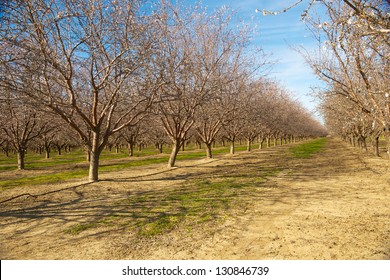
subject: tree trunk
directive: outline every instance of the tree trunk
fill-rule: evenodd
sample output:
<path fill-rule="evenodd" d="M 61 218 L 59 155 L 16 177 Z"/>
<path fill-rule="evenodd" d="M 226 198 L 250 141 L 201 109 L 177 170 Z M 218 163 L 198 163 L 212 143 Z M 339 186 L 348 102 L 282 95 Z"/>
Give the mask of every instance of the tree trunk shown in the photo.
<path fill-rule="evenodd" d="M 230 145 L 230 154 L 235 154 L 235 143 L 233 140 Z"/>
<path fill-rule="evenodd" d="M 259 149 L 263 149 L 263 144 L 265 140 L 264 138 L 261 138 L 259 144 Z"/>
<path fill-rule="evenodd" d="M 130 143 L 132 144 L 128 144 L 129 155 L 131 158 L 134 154 L 134 144 Z"/>
<path fill-rule="evenodd" d="M 23 149 L 21 149 L 17 151 L 18 170 L 24 170 L 25 168 L 25 150 Z"/>
<path fill-rule="evenodd" d="M 251 140 L 249 139 L 247 139 L 247 150 L 248 152 L 251 151 Z"/>
<path fill-rule="evenodd" d="M 379 136 L 376 136 L 374 139 L 373 144 L 374 154 L 377 158 L 378 157 L 380 156 L 379 147 Z"/>
<path fill-rule="evenodd" d="M 88 149 L 86 152 L 86 159 L 89 163 L 91 160 L 91 153 Z"/>
<path fill-rule="evenodd" d="M 89 176 L 89 182 L 97 182 L 98 180 L 99 156 L 100 157 L 101 150 L 99 146 L 99 133 L 97 132 L 93 134 L 92 145 L 90 153 L 91 159 L 90 157 Z"/>
<path fill-rule="evenodd" d="M 206 151 L 207 159 L 211 159 L 213 157 L 212 152 L 212 144 L 210 143 L 206 143 Z"/>
<path fill-rule="evenodd" d="M 364 137 L 363 136 L 361 141 L 362 143 L 362 149 L 366 151 L 367 153 L 367 147 L 366 138 Z"/>
<path fill-rule="evenodd" d="M 95 150 L 96 151 L 91 151 L 91 157 L 89 169 L 89 182 L 97 182 L 98 180 L 98 176 L 99 158 L 99 152 Z"/>
<path fill-rule="evenodd" d="M 50 145 L 49 144 L 45 144 L 44 148 L 45 150 L 45 158 L 48 159 L 50 158 Z"/>
<path fill-rule="evenodd" d="M 387 153 L 390 160 L 390 127 L 389 130 L 384 133 L 386 134 L 384 134 L 387 144 Z"/>
<path fill-rule="evenodd" d="M 356 147 L 356 140 L 354 136 L 351 136 L 351 142 L 353 147 Z"/>
<path fill-rule="evenodd" d="M 168 168 L 171 168 L 175 166 L 175 163 L 177 155 L 180 149 L 180 142 L 178 139 L 174 144 L 173 142 L 172 150 L 168 163 Z M 183 145 L 184 147 L 184 142 Z"/>

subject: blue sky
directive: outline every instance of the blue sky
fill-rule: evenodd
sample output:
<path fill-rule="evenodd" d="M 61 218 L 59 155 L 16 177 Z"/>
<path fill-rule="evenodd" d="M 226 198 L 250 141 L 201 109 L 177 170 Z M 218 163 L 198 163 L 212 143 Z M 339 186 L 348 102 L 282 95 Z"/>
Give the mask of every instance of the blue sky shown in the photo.
<path fill-rule="evenodd" d="M 292 92 L 294 98 L 298 99 L 304 107 L 313 112 L 317 104 L 313 97 L 309 96 L 312 88 L 322 84 L 315 76 L 309 66 L 306 65 L 302 56 L 290 48 L 291 45 L 295 47 L 301 46 L 308 50 L 316 48 L 316 43 L 307 29 L 305 25 L 301 20 L 301 15 L 304 10 L 308 6 L 309 0 L 307 0 L 285 13 L 282 13 L 276 16 L 271 15 L 263 16 L 262 13 L 256 13 L 256 9 L 262 10 L 279 11 L 291 5 L 297 1 L 293 0 L 275 1 L 269 0 L 202 0 L 203 5 L 208 7 L 211 11 L 218 7 L 225 5 L 230 7 L 236 11 L 238 17 L 256 27 L 257 32 L 253 35 L 253 44 L 261 46 L 266 53 L 272 54 L 270 59 L 277 62 L 272 68 L 270 75 Z M 189 2 L 197 2 L 194 0 L 186 0 Z"/>

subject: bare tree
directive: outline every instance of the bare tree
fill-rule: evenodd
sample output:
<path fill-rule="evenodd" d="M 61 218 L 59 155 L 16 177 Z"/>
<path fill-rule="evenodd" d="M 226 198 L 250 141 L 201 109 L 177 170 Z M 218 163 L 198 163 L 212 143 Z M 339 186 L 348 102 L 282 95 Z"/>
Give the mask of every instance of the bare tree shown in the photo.
<path fill-rule="evenodd" d="M 324 1 L 310 0 L 309 4 L 305 8 L 301 15 L 302 20 L 305 20 L 310 17 L 310 13 L 314 4 L 319 3 L 328 8 L 334 4 L 335 1 L 343 4 L 349 8 L 350 12 L 341 19 L 346 22 L 350 21 L 353 18 L 358 19 L 359 28 L 364 28 L 366 31 L 365 35 L 370 35 L 385 36 L 390 33 L 390 16 L 388 12 L 389 11 L 390 1 L 376 0 L 349 0 L 329 1 L 323 0 Z M 286 12 L 304 2 L 304 0 L 298 0 L 278 11 L 271 11 L 264 9 L 256 9 L 256 12 L 261 12 L 264 16 L 269 15 L 278 15 Z"/>
<path fill-rule="evenodd" d="M 58 155 L 62 155 L 62 151 L 64 150 L 66 151 L 69 147 L 74 145 L 77 143 L 78 137 L 74 130 L 66 124 L 64 126 L 62 120 L 58 120 L 55 122 L 56 126 L 56 127 L 54 135 L 53 134 L 52 144 L 57 151 Z"/>
<path fill-rule="evenodd" d="M 22 170 L 25 169 L 25 156 L 29 143 L 40 136 L 52 130 L 52 126 L 50 126 L 50 122 L 46 121 L 42 118 L 42 114 L 39 110 L 28 107 L 15 97 L 15 95 L 9 92 L 2 94 L 3 98 L 8 96 L 8 99 L 3 99 L 0 104 L 0 128 L 2 133 L 12 145 L 17 154 L 18 169 Z"/>
<path fill-rule="evenodd" d="M 188 136 L 189 131 L 195 123 L 196 114 L 201 104 L 207 103 L 214 98 L 215 82 L 216 74 L 222 65 L 227 63 L 231 55 L 236 49 L 238 45 L 243 43 L 242 33 L 235 32 L 229 27 L 230 11 L 225 9 L 218 11 L 214 15 L 208 16 L 199 7 L 187 11 L 181 7 L 173 7 L 169 2 L 163 2 L 161 16 L 158 22 L 161 32 L 159 50 L 156 61 L 156 72 L 163 79 L 164 84 L 159 91 L 159 101 L 156 109 L 162 124 L 172 142 L 173 147 L 167 167 L 173 167 L 180 148 Z"/>
<path fill-rule="evenodd" d="M 232 122 L 234 118 L 233 116 L 236 109 L 235 100 L 237 101 L 236 96 L 239 95 L 239 90 L 243 90 L 245 88 L 238 85 L 245 85 L 248 75 L 245 71 L 246 62 L 243 56 L 244 48 L 239 48 L 234 52 L 234 56 L 223 64 L 214 73 L 212 82 L 213 86 L 212 96 L 205 102 L 200 105 L 196 115 L 196 122 L 195 126 L 198 137 L 206 146 L 206 154 L 207 158 L 212 158 L 212 145 L 215 141 L 223 126 L 227 126 L 229 122 Z"/>
<path fill-rule="evenodd" d="M 381 127 L 388 143 L 388 150 L 390 156 L 390 87 L 389 61 L 390 55 L 389 34 L 385 32 L 373 32 L 373 18 L 378 18 L 378 24 L 383 24 L 380 19 L 383 17 L 381 9 L 383 4 L 377 1 L 367 1 L 367 5 L 359 1 L 349 1 L 364 10 L 360 14 L 349 4 L 343 4 L 344 0 L 326 4 L 329 19 L 325 22 L 314 20 L 309 21 L 316 37 L 321 51 L 315 55 L 306 53 L 306 58 L 309 64 L 316 72 L 318 76 L 328 84 L 325 94 L 331 92 L 348 99 L 348 103 L 353 102 L 359 109 L 359 113 L 369 119 L 371 123 Z M 369 22 L 364 24 L 364 19 Z"/>
<path fill-rule="evenodd" d="M 140 139 L 147 131 L 149 124 L 144 121 L 143 123 L 142 121 L 134 125 L 130 126 L 121 131 L 121 138 L 123 138 L 127 144 L 128 146 L 129 155 L 131 158 L 134 154 L 134 148 L 137 143 Z"/>
<path fill-rule="evenodd" d="M 1 25 L 2 67 L 1 86 L 17 92 L 34 106 L 38 106 L 55 113 L 68 123 L 79 136 L 91 156 L 89 172 L 89 181 L 98 181 L 99 157 L 110 136 L 131 124 L 137 122 L 139 116 L 150 104 L 154 92 L 149 90 L 147 62 L 153 46 L 154 36 L 150 33 L 153 29 L 149 27 L 149 17 L 142 13 L 141 1 L 66 0 L 34 0 L 20 1 L 16 0 L 5 2 Z"/>
<path fill-rule="evenodd" d="M 224 122 L 222 130 L 223 136 L 226 140 L 230 142 L 230 154 L 235 154 L 235 148 L 236 140 L 242 135 L 243 127 L 243 123 L 246 117 L 245 112 L 245 102 L 242 101 L 245 97 L 244 88 L 242 88 L 243 85 L 237 88 L 238 92 L 234 91 L 229 99 L 229 110 L 231 113 L 226 121 Z"/>

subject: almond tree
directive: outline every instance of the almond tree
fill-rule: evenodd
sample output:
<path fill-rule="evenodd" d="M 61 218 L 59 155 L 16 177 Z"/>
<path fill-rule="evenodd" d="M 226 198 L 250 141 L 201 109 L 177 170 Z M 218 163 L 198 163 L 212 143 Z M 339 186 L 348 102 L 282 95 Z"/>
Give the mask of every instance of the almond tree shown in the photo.
<path fill-rule="evenodd" d="M 156 112 L 167 134 L 172 142 L 172 151 L 167 167 L 173 167 L 180 148 L 188 137 L 188 133 L 195 123 L 197 111 L 201 105 L 208 102 L 214 98 L 216 74 L 222 65 L 226 64 L 241 38 L 241 34 L 233 32 L 229 27 L 230 15 L 229 10 L 221 10 L 210 16 L 199 8 L 186 10 L 182 7 L 174 7 L 168 2 L 162 2 L 160 16 L 157 23 L 161 32 L 159 50 L 156 55 L 155 63 L 156 73 L 163 81 L 163 86 L 159 87 L 158 101 Z"/>
<path fill-rule="evenodd" d="M 28 107 L 19 100 L 12 94 L 10 92 L 6 93 L 2 92 L 3 99 L 0 105 L 0 120 L 1 118 L 0 126 L 1 134 L 6 136 L 7 139 L 12 145 L 17 154 L 17 162 L 19 170 L 25 170 L 25 156 L 29 143 L 43 134 L 47 133 L 53 129 L 50 122 L 42 120 L 42 112 L 36 109 Z M 7 99 L 3 98 L 7 96 Z"/>
<path fill-rule="evenodd" d="M 153 93 L 149 88 L 147 65 L 155 36 L 149 33 L 154 29 L 150 28 L 149 17 L 142 13 L 141 1 L 91 0 L 11 0 L 3 4 L 2 22 L 0 32 L 2 52 L 1 86 L 16 92 L 30 104 L 55 113 L 77 133 L 91 156 L 89 174 L 89 181 L 98 181 L 99 156 L 106 145 L 109 137 L 136 121 L 140 115 L 150 104 Z"/>
<path fill-rule="evenodd" d="M 389 24 L 381 21 L 386 15 L 390 8 L 377 1 L 367 1 L 367 5 L 355 0 L 356 6 L 358 2 L 363 12 L 359 13 L 349 5 L 339 1 L 326 4 L 329 19 L 325 22 L 312 20 L 310 23 L 313 29 L 318 29 L 315 33 L 322 51 L 316 55 L 310 54 L 305 55 L 311 67 L 316 71 L 317 75 L 327 83 L 328 87 L 325 92 L 331 92 L 339 95 L 353 103 L 360 109 L 360 114 L 368 118 L 370 122 L 380 127 L 387 139 L 389 156 L 390 150 L 390 75 L 389 52 L 390 54 L 389 33 L 377 30 L 378 25 Z M 373 28 L 373 18 L 377 19 L 377 27 Z M 385 11 L 380 10 L 385 7 Z"/>
<path fill-rule="evenodd" d="M 343 16 L 340 20 L 347 22 L 352 18 L 358 19 L 359 28 L 365 29 L 365 35 L 371 35 L 380 36 L 388 42 L 386 37 L 390 32 L 390 17 L 389 12 L 390 0 L 339 0 L 325 1 L 310 0 L 309 4 L 304 9 L 301 16 L 302 20 L 306 20 L 310 18 L 310 14 L 314 5 L 319 3 L 329 9 L 336 1 L 338 5 L 342 4 L 349 9 L 349 13 Z M 271 15 L 278 15 L 286 12 L 304 2 L 304 0 L 298 0 L 278 11 L 273 11 L 256 9 L 256 12 L 261 12 L 264 16 Z"/>
<path fill-rule="evenodd" d="M 3 134 L 0 137 L 0 146 L 5 156 L 8 157 L 9 155 L 10 149 L 11 151 L 11 146 L 10 141 L 7 135 Z M 1 128 L 1 124 L 0 122 L 0 126 Z"/>
<path fill-rule="evenodd" d="M 245 98 L 246 97 L 245 90 L 245 84 L 240 84 L 242 85 L 237 85 L 237 89 L 231 92 L 230 96 L 228 101 L 230 114 L 227 120 L 224 122 L 222 130 L 223 136 L 226 140 L 230 142 L 230 154 L 235 154 L 235 146 L 236 142 L 242 134 L 243 130 L 243 123 L 246 117 Z"/>
<path fill-rule="evenodd" d="M 321 109 L 325 119 L 327 127 L 329 128 L 332 134 L 340 136 L 346 141 L 355 146 L 357 141 L 360 147 L 367 150 L 366 141 L 368 137 L 372 137 L 372 142 L 373 152 L 375 156 L 379 156 L 379 139 L 382 129 L 378 128 L 375 121 L 368 114 L 363 114 L 360 108 L 355 103 L 348 99 L 336 94 L 332 94 L 332 92 L 329 92 L 322 96 Z"/>
<path fill-rule="evenodd" d="M 120 135 L 122 139 L 124 139 L 128 146 L 129 155 L 131 158 L 134 154 L 134 148 L 136 144 L 143 135 L 146 134 L 147 130 L 148 130 L 149 124 L 144 120 L 145 121 L 141 121 L 134 125 L 129 126 L 122 130 Z"/>
<path fill-rule="evenodd" d="M 245 57 L 243 57 L 244 45 L 239 45 L 231 58 L 222 63 L 214 73 L 212 82 L 213 86 L 212 97 L 200 105 L 196 117 L 196 122 L 195 126 L 198 138 L 206 145 L 206 158 L 212 158 L 212 145 L 215 141 L 222 128 L 232 122 L 235 109 L 234 101 L 239 93 L 236 87 L 237 85 L 245 83 L 249 76 L 246 72 L 248 65 Z M 264 61 L 258 65 L 263 66 L 266 62 Z"/>
<path fill-rule="evenodd" d="M 77 140 L 77 136 L 74 130 L 69 127 L 68 125 L 63 125 L 63 123 L 59 119 L 57 123 L 56 121 L 56 127 L 55 131 L 56 131 L 52 140 L 52 145 L 56 148 L 58 155 L 62 155 L 62 151 L 64 150 L 66 151 L 69 146 L 73 145 L 76 141 Z"/>

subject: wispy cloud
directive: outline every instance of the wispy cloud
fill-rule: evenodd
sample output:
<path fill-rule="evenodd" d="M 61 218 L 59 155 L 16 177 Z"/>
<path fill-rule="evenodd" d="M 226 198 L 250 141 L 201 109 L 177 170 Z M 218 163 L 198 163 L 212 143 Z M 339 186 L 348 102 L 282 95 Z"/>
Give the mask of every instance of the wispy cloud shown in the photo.
<path fill-rule="evenodd" d="M 306 30 L 305 25 L 301 20 L 301 15 L 310 0 L 306 0 L 301 4 L 293 8 L 287 12 L 276 16 L 263 16 L 262 13 L 256 13 L 255 9 L 274 11 L 279 11 L 292 5 L 296 0 L 275 1 L 273 0 L 203 0 L 204 4 L 212 8 L 224 5 L 229 6 L 237 12 L 239 18 L 256 26 L 257 33 L 253 35 L 253 44 L 257 45 L 262 47 L 266 53 L 272 53 L 271 60 L 277 61 L 272 70 L 270 75 L 283 84 L 299 99 L 304 106 L 310 110 L 314 110 L 317 104 L 309 94 L 312 86 L 321 85 L 308 65 L 306 65 L 304 59 L 295 51 L 290 46 L 301 46 L 308 50 L 315 48 L 316 43 L 311 37 L 310 32 Z"/>

